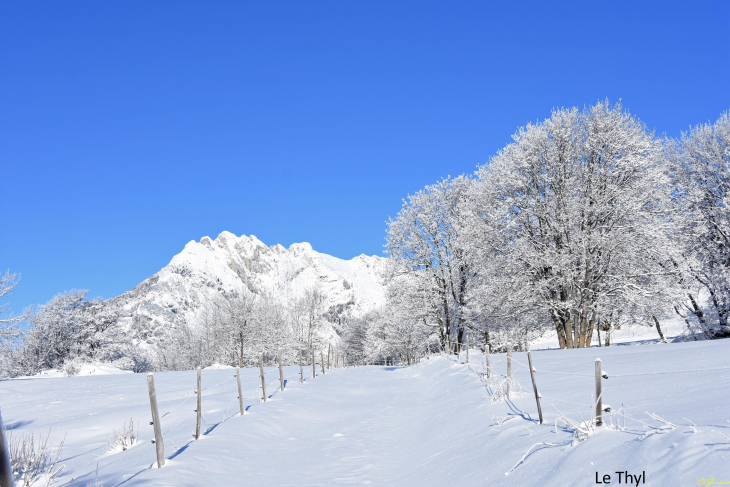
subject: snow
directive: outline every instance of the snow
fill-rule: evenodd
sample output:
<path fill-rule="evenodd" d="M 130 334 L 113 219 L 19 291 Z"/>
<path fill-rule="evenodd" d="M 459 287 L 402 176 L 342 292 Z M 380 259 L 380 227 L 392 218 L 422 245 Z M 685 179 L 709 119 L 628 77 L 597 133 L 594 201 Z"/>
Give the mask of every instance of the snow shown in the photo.
<path fill-rule="evenodd" d="M 490 405 L 490 396 L 500 379 L 483 379 L 483 356 L 473 349 L 469 366 L 438 355 L 409 368 L 374 366 L 331 370 L 311 380 L 311 366 L 304 368 L 305 382 L 299 383 L 299 367 L 285 367 L 286 391 L 278 391 L 278 369 L 266 368 L 268 402 L 260 403 L 258 370 L 241 370 L 247 414 L 240 418 L 233 370 L 203 370 L 203 437 L 193 441 L 195 371 L 154 373 L 167 460 L 163 469 L 156 466 L 145 374 L 82 376 L 51 380 L 40 378 L 8 380 L 0 383 L 3 420 L 16 433 L 50 433 L 55 444 L 65 436 L 64 461 L 66 468 L 57 485 L 94 486 L 98 466 L 98 485 L 322 485 L 473 486 L 479 485 L 542 486 L 595 485 L 595 476 L 612 475 L 612 484 L 618 485 L 617 471 L 646 475 L 646 485 L 697 485 L 699 478 L 730 480 L 730 442 L 721 435 L 730 436 L 730 369 L 724 359 L 730 351 L 730 339 L 571 350 L 538 350 L 532 352 L 545 422 L 539 425 L 525 353 L 514 353 L 515 380 L 525 391 Z M 605 414 L 606 423 L 623 425 L 622 405 L 626 412 L 626 429 L 601 428 L 581 443 L 572 446 L 573 433 L 556 421 L 560 412 L 576 422 L 590 419 L 594 388 L 594 360 L 599 356 L 610 377 L 604 381 L 604 404 L 611 404 L 613 416 Z M 140 425 L 141 442 L 125 452 L 106 452 L 106 440 L 131 417 Z M 506 371 L 506 356 L 494 353 L 491 365 L 498 374 Z M 647 412 L 676 425 L 668 427 Z"/>
<path fill-rule="evenodd" d="M 133 374 L 134 373 L 128 370 L 123 370 L 113 365 L 101 363 L 86 363 L 77 365 L 78 372 L 77 376 L 100 375 Z M 48 378 L 56 378 L 67 377 L 67 373 L 63 370 L 50 369 L 41 372 L 33 377 Z"/>
<path fill-rule="evenodd" d="M 232 370 L 236 368 L 235 367 L 218 363 L 216 363 L 204 369 L 205 370 L 215 370 L 228 369 Z"/>

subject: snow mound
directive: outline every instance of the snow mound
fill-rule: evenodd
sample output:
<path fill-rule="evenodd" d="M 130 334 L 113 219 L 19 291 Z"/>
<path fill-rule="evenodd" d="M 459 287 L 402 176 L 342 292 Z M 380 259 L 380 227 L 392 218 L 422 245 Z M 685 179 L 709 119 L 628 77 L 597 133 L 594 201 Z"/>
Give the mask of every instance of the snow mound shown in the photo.
<path fill-rule="evenodd" d="M 215 363 L 212 365 L 204 368 L 204 370 L 212 370 L 231 369 L 235 369 L 235 367 L 218 363 Z"/>
<path fill-rule="evenodd" d="M 113 365 L 101 363 L 92 363 L 88 364 L 79 364 L 75 369 L 79 372 L 71 375 L 65 370 L 50 369 L 30 377 L 39 378 L 56 378 L 74 376 L 115 375 L 122 374 L 130 374 L 134 373 L 128 370 L 123 370 Z"/>

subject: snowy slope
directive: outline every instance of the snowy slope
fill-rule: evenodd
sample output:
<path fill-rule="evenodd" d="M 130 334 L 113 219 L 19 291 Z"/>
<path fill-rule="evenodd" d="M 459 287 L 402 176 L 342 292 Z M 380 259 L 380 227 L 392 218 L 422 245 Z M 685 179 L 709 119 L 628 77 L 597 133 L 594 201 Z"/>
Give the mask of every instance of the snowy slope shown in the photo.
<path fill-rule="evenodd" d="M 299 383 L 299 367 L 285 367 L 286 391 L 277 391 L 278 372 L 266 368 L 270 401 L 260 403 L 257 370 L 242 371 L 246 416 L 237 415 L 236 385 L 232 370 L 203 370 L 203 438 L 193 441 L 195 372 L 155 373 L 167 462 L 163 468 L 156 469 L 145 374 L 3 381 L 0 385 L 3 419 L 18 433 L 50 433 L 55 444 L 66 434 L 65 471 L 57 485 L 94 486 L 98 468 L 98 485 L 173 485 L 178 486 L 253 485 L 540 486 L 595 485 L 595 474 L 612 476 L 612 485 L 619 485 L 616 471 L 645 474 L 646 486 L 697 485 L 700 478 L 730 479 L 730 439 L 730 409 L 730 370 L 723 360 L 730 351 L 730 340 L 713 341 L 532 352 L 546 423 L 539 425 L 524 353 L 514 353 L 515 378 L 527 391 L 490 405 L 498 379 L 485 382 L 476 374 L 482 370 L 483 357 L 472 350 L 470 366 L 439 356 L 408 368 L 375 366 L 332 370 L 311 380 L 311 368 L 305 368 L 305 383 Z M 604 381 L 604 404 L 627 410 L 625 429 L 604 428 L 578 445 L 571 445 L 572 433 L 560 424 L 555 428 L 556 408 L 574 420 L 589 416 L 594 384 L 593 364 L 598 355 L 611 378 Z M 106 438 L 131 416 L 141 424 L 141 443 L 124 452 L 106 453 Z M 504 373 L 506 358 L 501 354 L 491 356 L 494 371 Z M 646 415 L 650 411 L 677 426 L 671 428 Z M 612 415 L 606 421 L 623 424 L 623 415 Z"/>
<path fill-rule="evenodd" d="M 326 296 L 326 306 L 334 317 L 359 316 L 384 303 L 385 296 L 382 278 L 386 258 L 362 255 L 350 260 L 344 260 L 314 251 L 309 243 L 292 244 L 288 249 L 280 245 L 267 246 L 254 236 L 237 236 L 225 231 L 214 240 L 204 236 L 199 242 L 192 241 L 161 270 L 131 290 L 108 301 L 109 305 L 118 310 L 121 316 L 120 323 L 132 336 L 144 343 L 153 344 L 164 328 L 192 322 L 206 298 L 222 291 L 241 291 L 245 288 L 258 293 L 268 293 L 284 304 L 302 296 L 307 288 L 318 285 Z"/>

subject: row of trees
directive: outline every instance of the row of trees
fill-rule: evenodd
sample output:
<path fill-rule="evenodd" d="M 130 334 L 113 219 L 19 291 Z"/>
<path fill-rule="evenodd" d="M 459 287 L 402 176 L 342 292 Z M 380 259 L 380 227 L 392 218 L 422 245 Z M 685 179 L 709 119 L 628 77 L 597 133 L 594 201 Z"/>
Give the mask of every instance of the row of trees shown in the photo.
<path fill-rule="evenodd" d="M 170 329 L 155 349 L 155 366 L 162 370 L 185 370 L 219 364 L 246 367 L 258 364 L 258 355 L 263 352 L 265 361 L 272 362 L 276 359 L 278 349 L 282 349 L 282 359 L 288 363 L 298 363 L 299 356 L 310 357 L 312 350 L 322 350 L 329 344 L 331 325 L 326 319 L 326 299 L 320 288 L 313 286 L 305 290 L 302 296 L 291 301 L 285 306 L 274 296 L 263 293 L 255 293 L 245 290 L 240 293 L 222 293 L 215 295 L 204 302 L 195 319 L 189 324 Z"/>
<path fill-rule="evenodd" d="M 27 310 L 20 316 L 4 316 L 5 308 L 0 310 L 0 369 L 5 376 L 33 375 L 52 369 L 74 373 L 80 363 L 101 362 L 137 372 L 152 370 L 186 370 L 218 364 L 245 367 L 257 364 L 259 353 L 264 352 L 266 362 L 273 362 L 280 347 L 287 363 L 297 363 L 300 356 L 309 357 L 312 350 L 323 350 L 334 344 L 332 330 L 338 324 L 330 322 L 325 296 L 317 285 L 305 290 L 302 295 L 283 306 L 275 296 L 252 292 L 246 288 L 239 292 L 218 292 L 205 296 L 200 307 L 186 320 L 164 328 L 164 335 L 156 337 L 156 343 L 150 344 L 136 340 L 135 329 L 124 329 L 120 324 L 118 308 L 100 299 L 88 300 L 86 291 L 73 290 L 59 294 L 47 303 Z M 6 273 L 0 281 L 1 298 L 11 293 L 20 278 L 15 274 Z"/>
<path fill-rule="evenodd" d="M 410 323 L 417 329 L 422 349 L 435 340 L 444 349 L 459 349 L 468 336 L 494 347 L 508 340 L 520 344 L 550 328 L 556 332 L 561 348 L 589 347 L 595 333 L 609 338 L 612 330 L 626 323 L 656 323 L 672 314 L 682 316 L 690 330 L 711 339 L 730 335 L 730 116 L 725 112 L 716 123 L 694 127 L 678 140 L 657 137 L 619 104 L 600 103 L 587 109 L 556 109 L 548 120 L 521 128 L 510 143 L 472 176 L 448 178 L 408 197 L 397 217 L 388 221 L 387 250 L 393 263 L 386 315 L 403 319 L 381 320 L 375 327 L 396 329 Z"/>

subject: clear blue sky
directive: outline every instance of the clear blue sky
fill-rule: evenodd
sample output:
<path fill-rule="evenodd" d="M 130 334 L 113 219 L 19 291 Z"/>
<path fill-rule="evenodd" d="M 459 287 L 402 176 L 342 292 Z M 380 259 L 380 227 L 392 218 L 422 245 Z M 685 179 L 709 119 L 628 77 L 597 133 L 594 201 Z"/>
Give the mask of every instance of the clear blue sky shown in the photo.
<path fill-rule="evenodd" d="M 324 1 L 258 2 L 100 1 L 31 2 L 5 0 L 0 7 L 0 268 L 22 273 L 22 281 L 9 301 L 15 312 L 70 288 L 90 289 L 90 296 L 111 297 L 131 288 L 166 265 L 190 240 L 227 230 L 237 234 L 253 234 L 269 245 L 309 241 L 316 250 L 347 259 L 363 253 L 382 255 L 386 219 L 397 214 L 403 197 L 445 176 L 471 172 L 506 144 L 519 125 L 549 116 L 552 107 L 588 105 L 605 98 L 622 103 L 655 131 L 675 136 L 691 125 L 713 120 L 730 107 L 730 2 L 502 2 L 488 1 L 428 2 Z"/>

